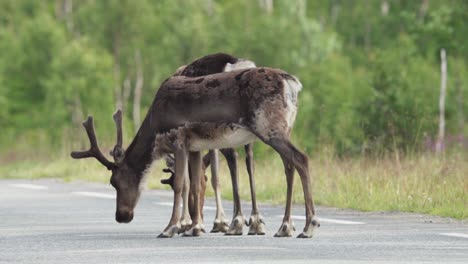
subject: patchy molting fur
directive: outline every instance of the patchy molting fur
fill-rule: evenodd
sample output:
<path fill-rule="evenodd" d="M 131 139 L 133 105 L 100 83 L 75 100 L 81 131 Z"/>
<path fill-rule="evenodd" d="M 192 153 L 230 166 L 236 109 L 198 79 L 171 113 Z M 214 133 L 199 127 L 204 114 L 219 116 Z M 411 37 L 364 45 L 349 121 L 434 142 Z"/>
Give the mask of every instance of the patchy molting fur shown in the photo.
<path fill-rule="evenodd" d="M 177 149 L 185 149 L 188 151 L 198 151 L 206 149 L 211 149 L 222 148 L 227 145 L 232 146 L 238 146 L 247 144 L 252 142 L 256 139 L 255 135 L 250 132 L 243 126 L 232 124 L 197 123 L 188 123 L 183 126 L 171 130 L 165 133 L 157 134 L 155 140 L 153 151 L 153 159 L 156 160 L 163 158 Z"/>
<path fill-rule="evenodd" d="M 153 160 L 166 159 L 167 163 L 170 154 L 174 153 L 176 149 L 184 149 L 188 151 L 197 151 L 207 149 L 212 149 L 219 148 L 228 144 L 231 146 L 234 144 L 243 145 L 250 143 L 256 139 L 255 135 L 250 132 L 244 127 L 239 125 L 227 124 L 201 123 L 189 123 L 174 129 L 172 129 L 165 133 L 161 133 L 156 135 L 152 154 Z M 145 174 L 144 178 L 148 177 Z"/>
<path fill-rule="evenodd" d="M 225 66 L 223 70 L 223 72 L 228 72 L 236 70 L 245 69 L 255 68 L 256 66 L 254 62 L 249 60 L 242 59 L 238 59 L 238 61 L 232 64 L 228 62 Z"/>
<path fill-rule="evenodd" d="M 253 122 L 259 134 L 266 140 L 277 136 L 276 133 L 284 133 L 284 131 L 291 131 L 294 124 L 297 112 L 297 100 L 298 92 L 302 89 L 302 85 L 297 78 L 293 77 L 293 79 L 282 79 L 283 91 L 283 104 L 279 105 L 279 100 L 273 101 L 267 101 L 262 103 L 262 107 L 259 107 L 255 112 L 255 117 Z M 278 120 L 273 129 L 269 120 Z M 284 111 L 279 111 L 277 110 L 284 107 Z"/>
<path fill-rule="evenodd" d="M 190 64 L 181 66 L 176 70 L 173 76 L 181 76 L 196 77 L 203 76 L 215 73 L 228 72 L 241 69 L 248 69 L 257 67 L 253 61 L 244 59 L 236 58 L 228 54 L 220 53 L 215 53 L 217 54 L 208 55 L 196 60 Z M 244 142 L 255 139 L 255 136 L 246 130 L 240 128 L 231 131 L 229 138 L 224 137 L 218 138 L 218 144 L 223 143 L 219 141 L 233 140 L 237 142 Z M 191 145 L 200 150 L 205 149 L 214 149 L 209 146 L 209 140 L 202 138 L 198 138 L 198 140 L 193 140 Z M 148 177 L 152 162 L 143 172 L 139 186 L 139 190 L 142 191 L 146 189 L 149 176 Z M 153 152 L 153 161 L 163 158 L 167 159 L 171 151 L 157 154 Z M 156 138 L 154 149 L 156 149 L 156 142 L 161 141 L 161 139 Z"/>
<path fill-rule="evenodd" d="M 302 87 L 298 79 L 280 70 L 267 68 L 255 68 L 257 69 L 236 70 L 229 79 L 221 78 L 222 75 L 216 74 L 196 78 L 184 77 L 175 77 L 179 81 L 173 82 L 170 77 L 161 87 L 158 93 L 164 93 L 168 95 L 159 94 L 162 101 L 171 98 L 182 98 L 186 95 L 186 100 L 190 100 L 191 96 L 199 94 L 211 94 L 212 98 L 224 93 L 231 93 L 232 88 L 226 89 L 231 85 L 238 86 L 240 90 L 231 96 L 243 98 L 249 98 L 249 104 L 245 107 L 256 111 L 245 117 L 250 120 L 241 120 L 227 124 L 220 124 L 203 122 L 199 123 L 185 123 L 164 133 L 157 134 L 153 145 L 152 160 L 158 160 L 169 154 L 174 152 L 174 147 L 180 147 L 195 151 L 205 149 L 223 148 L 250 143 L 257 138 L 246 127 L 254 128 L 255 134 L 267 140 L 290 131 L 293 125 L 297 111 L 297 96 Z M 140 188 L 146 186 L 149 167 L 143 173 Z M 208 84 L 216 82 L 214 88 Z M 270 120 L 277 120 L 273 124 Z"/>
<path fill-rule="evenodd" d="M 234 71 L 235 70 L 244 69 L 255 68 L 256 66 L 254 62 L 249 60 L 237 58 L 225 53 L 217 53 L 215 54 L 208 55 L 198 59 L 187 65 L 183 65 L 176 70 L 173 76 L 201 77 L 204 76 L 217 73 Z"/>
<path fill-rule="evenodd" d="M 283 80 L 284 90 L 284 99 L 286 102 L 287 107 L 285 108 L 287 109 L 286 114 L 286 118 L 288 125 L 288 126 L 291 130 L 294 124 L 297 112 L 297 99 L 299 91 L 301 91 L 302 87 L 302 85 L 298 79 L 296 77 L 292 76 L 295 80 L 287 79 Z"/>
<path fill-rule="evenodd" d="M 181 66 L 177 69 L 173 75 L 174 76 L 180 76 L 187 66 L 188 65 L 185 65 Z"/>
<path fill-rule="evenodd" d="M 152 162 L 143 172 L 139 184 L 138 188 L 139 192 L 142 192 L 147 189 L 147 185 L 149 180 L 149 172 L 151 169 Z"/>

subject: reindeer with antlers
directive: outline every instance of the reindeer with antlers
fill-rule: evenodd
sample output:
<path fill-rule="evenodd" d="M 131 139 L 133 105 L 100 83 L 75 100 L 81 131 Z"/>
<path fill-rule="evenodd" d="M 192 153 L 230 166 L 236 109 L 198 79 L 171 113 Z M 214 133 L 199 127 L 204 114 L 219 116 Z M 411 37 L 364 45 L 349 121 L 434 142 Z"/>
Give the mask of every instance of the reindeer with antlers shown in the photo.
<path fill-rule="evenodd" d="M 133 212 L 141 193 L 141 186 L 146 170 L 153 161 L 162 157 L 168 153 L 173 153 L 175 158 L 174 199 L 171 220 L 159 237 L 171 237 L 178 233 L 180 226 L 180 212 L 179 208 L 184 182 L 188 177 L 189 162 L 192 175 L 190 187 L 194 195 L 194 215 L 191 228 L 184 235 L 200 235 L 202 226 L 199 206 L 202 157 L 200 151 L 206 149 L 219 149 L 246 145 L 258 138 L 279 153 L 283 161 L 287 180 L 287 197 L 285 213 L 282 224 L 275 236 L 291 236 L 294 230 L 291 220 L 292 191 L 294 171 L 297 170 L 300 176 L 304 194 L 306 214 L 306 223 L 302 233 L 297 237 L 306 238 L 312 237 L 314 229 L 319 226 L 315 213 L 311 191 L 307 156 L 296 148 L 289 139 L 297 111 L 297 96 L 302 86 L 297 78 L 281 70 L 268 68 L 245 69 L 193 78 L 181 76 L 174 76 L 163 82 L 157 93 L 141 127 L 127 150 L 123 151 L 121 139 L 121 116 L 118 111 L 114 116 L 117 126 L 118 141 L 112 152 L 115 162 L 108 161 L 99 150 L 94 133 L 91 116 L 84 124 L 91 143 L 90 150 L 83 152 L 73 152 L 72 157 L 76 158 L 95 157 L 112 172 L 111 181 L 117 192 L 117 202 L 116 221 L 121 222 L 130 222 L 133 217 Z"/>

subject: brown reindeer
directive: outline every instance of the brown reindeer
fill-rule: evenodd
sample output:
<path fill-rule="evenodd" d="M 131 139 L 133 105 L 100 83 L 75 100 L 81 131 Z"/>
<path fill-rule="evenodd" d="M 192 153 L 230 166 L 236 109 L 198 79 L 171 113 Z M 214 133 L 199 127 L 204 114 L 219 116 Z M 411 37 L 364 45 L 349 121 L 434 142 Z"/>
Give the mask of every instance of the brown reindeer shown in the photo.
<path fill-rule="evenodd" d="M 113 115 L 116 121 L 118 140 L 112 152 L 115 162 L 108 161 L 99 150 L 94 133 L 91 116 L 84 124 L 91 142 L 90 150 L 82 152 L 73 152 L 71 157 L 78 158 L 95 157 L 112 172 L 111 181 L 117 192 L 117 200 L 116 221 L 121 222 L 130 222 L 133 218 L 133 212 L 141 193 L 140 187 L 147 169 L 155 159 L 161 158 L 168 153 L 175 153 L 174 199 L 172 215 L 168 225 L 159 237 L 171 237 L 178 233 L 180 226 L 180 209 L 184 180 L 188 178 L 188 161 L 193 178 L 189 185 L 194 194 L 194 207 L 195 213 L 191 229 L 186 231 L 185 235 L 199 235 L 201 231 L 201 221 L 199 204 L 202 157 L 200 151 L 206 149 L 219 149 L 248 144 L 258 138 L 279 153 L 284 163 L 287 181 L 287 197 L 285 213 L 282 224 L 275 236 L 291 236 L 294 229 L 291 220 L 291 204 L 294 169 L 299 172 L 304 193 L 306 222 L 303 232 L 297 237 L 305 238 L 312 237 L 314 230 L 319 224 L 315 217 L 315 211 L 311 191 L 307 156 L 296 148 L 289 139 L 297 111 L 297 96 L 302 86 L 296 78 L 281 70 L 268 68 L 253 68 L 193 78 L 181 76 L 175 76 L 164 81 L 157 93 L 141 127 L 129 147 L 124 152 L 122 145 L 121 114 Z"/>
<path fill-rule="evenodd" d="M 229 235 L 242 235 L 244 223 L 250 226 L 248 234 L 253 235 L 257 234 L 261 235 L 265 234 L 264 222 L 256 203 L 255 184 L 253 176 L 253 155 L 252 144 L 248 144 L 244 146 L 246 154 L 246 166 L 249 177 L 252 206 L 252 212 L 248 224 L 243 216 L 238 188 L 237 152 L 232 148 L 221 149 L 221 152 L 226 159 L 230 172 L 233 190 L 234 209 L 233 218 L 230 226 L 229 225 L 222 206 L 218 172 L 219 159 L 217 150 L 210 150 L 208 154 L 203 157 L 203 176 L 211 163 L 211 183 L 215 193 L 216 203 L 216 215 L 213 228 L 210 232 L 223 232 Z M 234 70 L 252 68 L 256 65 L 251 61 L 237 58 L 227 54 L 221 53 L 217 53 L 202 57 L 187 65 L 181 67 L 176 71 L 175 76 L 199 77 L 216 73 L 233 71 Z M 171 178 L 161 180 L 161 182 L 172 186 L 174 174 L 174 164 L 172 156 L 168 156 L 168 169 L 162 170 L 171 174 Z M 203 208 L 204 199 L 202 199 L 207 184 L 202 179 L 200 208 Z M 189 195 L 189 212 L 194 212 L 191 208 L 193 195 Z M 182 232 L 187 228 L 182 224 Z M 184 224 L 190 224 L 185 221 L 186 217 L 184 216 Z M 189 172 L 189 179 L 191 177 Z"/>

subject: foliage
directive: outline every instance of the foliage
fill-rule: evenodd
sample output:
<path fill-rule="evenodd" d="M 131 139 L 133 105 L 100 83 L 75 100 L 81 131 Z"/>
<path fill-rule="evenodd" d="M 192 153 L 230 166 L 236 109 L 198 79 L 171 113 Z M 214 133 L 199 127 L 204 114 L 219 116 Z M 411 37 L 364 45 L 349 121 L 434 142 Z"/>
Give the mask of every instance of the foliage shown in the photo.
<path fill-rule="evenodd" d="M 300 96 L 300 107 L 292 138 L 310 153 L 331 145 L 334 152 L 343 155 L 392 150 L 405 152 L 424 149 L 426 141 L 436 136 L 438 123 L 439 69 L 439 50 L 447 49 L 449 70 L 446 117 L 448 135 L 467 135 L 467 129 L 463 125 L 468 109 L 468 95 L 468 80 L 465 74 L 468 62 L 467 25 L 468 3 L 453 0 L 413 1 L 346 1 L 328 0 L 306 1 L 273 0 L 273 9 L 266 8 L 265 1 L 183 0 L 179 1 L 45 0 L 0 1 L 0 97 L 1 153 L 12 153 L 6 150 L 43 149 L 65 151 L 70 147 L 85 144 L 79 122 L 89 113 L 95 116 L 98 133 L 105 143 L 113 141 L 113 125 L 110 117 L 119 99 L 124 108 L 127 138 L 131 138 L 136 129 L 130 125 L 133 111 L 133 88 L 137 80 L 137 68 L 142 67 L 144 80 L 140 113 L 145 113 L 160 83 L 180 66 L 206 54 L 222 51 L 253 60 L 259 65 L 281 68 L 299 77 L 304 86 Z M 256 149 L 257 156 L 264 156 L 270 150 L 257 144 Z M 141 54 L 141 63 L 137 59 L 137 54 Z"/>

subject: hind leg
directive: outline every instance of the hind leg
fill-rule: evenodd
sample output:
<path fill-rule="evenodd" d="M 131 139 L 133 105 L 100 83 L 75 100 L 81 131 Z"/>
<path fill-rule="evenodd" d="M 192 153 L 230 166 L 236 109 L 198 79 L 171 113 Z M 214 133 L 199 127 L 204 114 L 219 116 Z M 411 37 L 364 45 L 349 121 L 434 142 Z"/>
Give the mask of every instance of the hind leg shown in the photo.
<path fill-rule="evenodd" d="M 233 191 L 234 209 L 233 218 L 230 226 L 225 235 L 243 235 L 243 227 L 246 222 L 242 212 L 239 193 L 238 182 L 237 158 L 237 154 L 234 149 L 230 148 L 225 149 L 220 150 L 225 157 L 227 161 L 231 176 L 232 185 Z"/>
<path fill-rule="evenodd" d="M 297 237 L 302 238 L 309 238 L 313 236 L 314 228 L 321 226 L 315 216 L 315 210 L 311 192 L 310 177 L 308 167 L 308 157 L 300 151 L 286 138 L 276 137 L 277 138 L 272 138 L 266 141 L 266 143 L 275 149 L 288 164 L 292 164 L 298 172 L 300 176 L 304 194 L 305 204 L 306 223 L 302 233 Z M 289 200 L 287 205 L 285 217 L 286 221 L 290 214 L 290 205 L 288 210 Z M 292 187 L 292 179 L 291 181 L 290 187 L 288 183 L 288 193 Z M 290 194 L 288 194 L 288 198 L 289 199 Z"/>
<path fill-rule="evenodd" d="M 291 220 L 292 195 L 294 179 L 294 172 L 295 170 L 293 164 L 291 163 L 285 157 L 281 156 L 283 162 L 287 183 L 287 192 L 285 212 L 283 219 L 282 225 L 281 226 L 275 235 L 275 237 L 291 237 L 295 229 Z"/>

